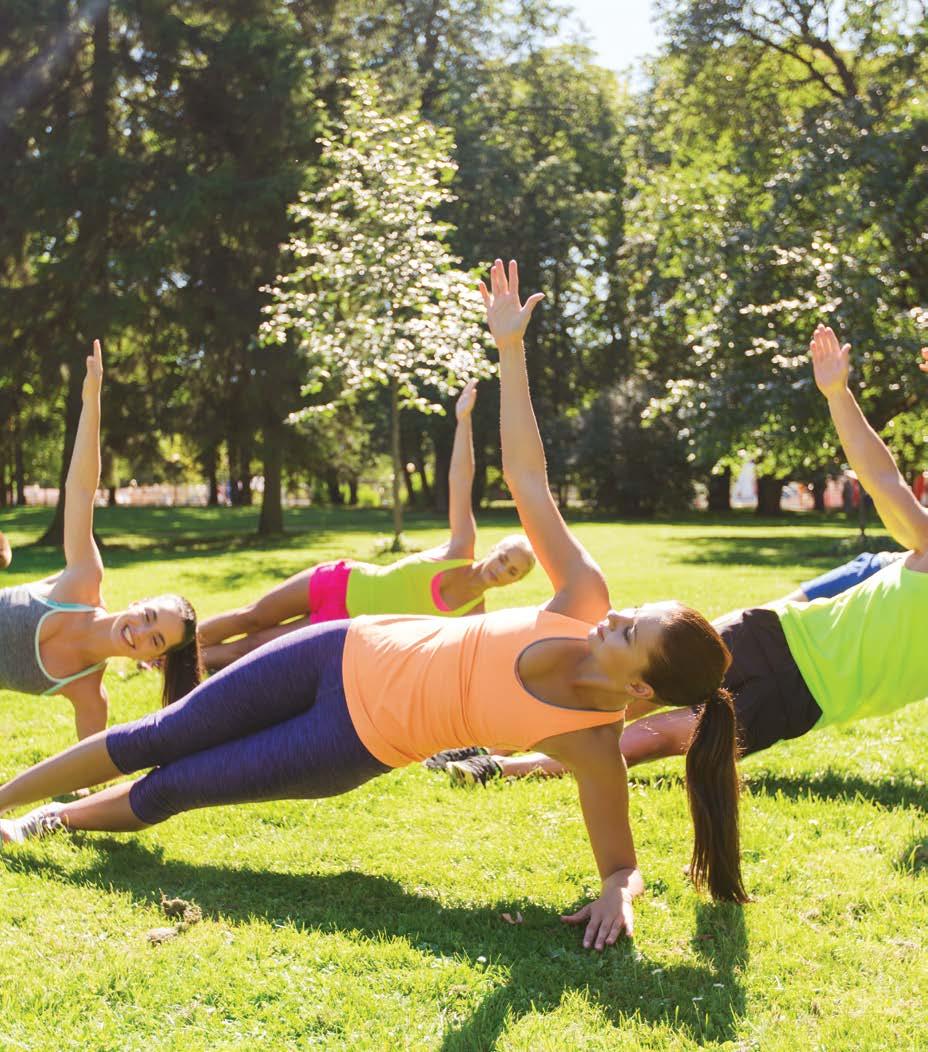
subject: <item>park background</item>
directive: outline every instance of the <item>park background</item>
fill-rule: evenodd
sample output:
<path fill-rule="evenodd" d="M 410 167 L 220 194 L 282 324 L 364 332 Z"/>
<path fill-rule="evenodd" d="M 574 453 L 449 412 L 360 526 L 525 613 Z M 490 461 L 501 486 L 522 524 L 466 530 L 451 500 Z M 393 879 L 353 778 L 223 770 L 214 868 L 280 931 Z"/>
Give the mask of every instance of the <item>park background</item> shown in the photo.
<path fill-rule="evenodd" d="M 783 482 L 808 484 L 815 500 L 846 465 L 804 356 L 812 329 L 824 317 L 854 344 L 854 391 L 913 482 L 925 465 L 924 377 L 914 368 L 928 306 L 928 113 L 923 3 L 711 0 L 657 4 L 650 56 L 625 71 L 579 39 L 567 4 L 478 0 L 168 2 L 164 0 L 30 0 L 0 8 L 0 519 L 15 551 L 3 584 L 25 583 L 59 569 L 61 508 L 23 505 L 28 488 L 58 490 L 70 454 L 90 340 L 104 341 L 102 506 L 118 491 L 204 492 L 206 508 L 101 507 L 96 515 L 112 608 L 168 586 L 188 593 L 204 616 L 246 600 L 311 562 L 341 556 L 376 560 L 399 528 L 412 549 L 442 540 L 455 391 L 465 375 L 483 375 L 474 422 L 481 543 L 490 544 L 517 525 L 499 474 L 498 397 L 472 291 L 496 255 L 520 260 L 523 290 L 546 293 L 528 334 L 529 374 L 554 489 L 620 602 L 677 595 L 713 616 L 782 594 L 856 551 L 857 517 L 783 509 Z M 0 866 L 0 1049 L 347 1048 L 750 1050 L 927 1048 L 925 702 L 884 719 L 820 732 L 745 761 L 744 851 L 749 907 L 709 904 L 681 876 L 692 840 L 678 761 L 632 772 L 632 818 L 649 893 L 639 904 L 636 941 L 594 958 L 554 918 L 593 891 L 594 870 L 571 782 L 531 782 L 463 795 L 422 770 L 406 771 L 342 799 L 193 813 L 138 838 L 60 838 L 3 854 Z M 72 741 L 69 706 L 0 694 L 4 779 Z M 157 674 L 117 660 L 106 673 L 114 720 L 128 719 L 157 705 Z M 204 920 L 162 946 L 151 946 L 163 892 L 198 902 Z M 730 509 L 731 479 L 749 459 L 758 474 L 757 514 Z M 543 602 L 546 584 L 538 571 L 513 589 L 512 602 Z M 394 469 L 406 519 L 390 515 Z M 872 546 L 892 545 L 874 522 Z"/>

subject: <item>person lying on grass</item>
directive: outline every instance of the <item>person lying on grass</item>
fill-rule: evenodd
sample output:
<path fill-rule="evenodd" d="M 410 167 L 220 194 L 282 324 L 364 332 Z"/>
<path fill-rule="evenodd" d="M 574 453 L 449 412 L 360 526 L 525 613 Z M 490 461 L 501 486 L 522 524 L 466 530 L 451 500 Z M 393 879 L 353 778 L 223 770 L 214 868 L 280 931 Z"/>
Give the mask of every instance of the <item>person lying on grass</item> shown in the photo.
<path fill-rule="evenodd" d="M 297 573 L 248 606 L 202 620 L 198 632 L 207 669 L 219 669 L 270 640 L 310 624 L 368 614 L 423 614 L 448 617 L 485 613 L 485 592 L 520 581 L 533 567 L 536 559 L 525 536 L 513 535 L 502 539 L 481 559 L 475 561 L 476 523 L 472 508 L 472 487 L 475 471 L 471 416 L 476 400 L 476 380 L 468 381 L 456 403 L 457 423 L 449 471 L 449 538 L 444 544 L 382 567 L 346 559 L 324 563 Z"/>
<path fill-rule="evenodd" d="M 529 394 L 522 336 L 540 294 L 520 304 L 516 263 L 506 271 L 498 259 L 491 270 L 491 291 L 480 285 L 500 357 L 502 463 L 521 521 L 556 594 L 545 606 L 456 619 L 400 615 L 367 616 L 306 627 L 275 639 L 221 671 L 173 706 L 102 733 L 32 768 L 0 788 L 0 811 L 148 768 L 156 769 L 77 802 L 40 808 L 17 820 L 0 821 L 3 842 L 23 840 L 54 828 L 136 831 L 192 808 L 248 801 L 327 796 L 343 793 L 382 773 L 423 759 L 442 748 L 470 745 L 475 737 L 523 748 L 538 745 L 576 775 L 581 808 L 602 883 L 599 897 L 563 920 L 584 927 L 583 945 L 601 950 L 633 927 L 633 900 L 643 889 L 629 822 L 627 774 L 619 745 L 624 710 L 633 700 L 654 697 L 679 706 L 703 705 L 686 760 L 695 837 L 691 877 L 718 898 L 745 901 L 740 865 L 734 714 L 730 697 L 720 686 L 730 656 L 716 632 L 701 615 L 674 602 L 643 605 L 634 616 L 613 611 L 602 572 L 563 521 L 549 491 L 544 453 Z"/>
<path fill-rule="evenodd" d="M 82 409 L 66 482 L 64 545 L 66 565 L 63 571 L 38 582 L 0 589 L 0 689 L 42 696 L 61 694 L 74 706 L 77 735 L 80 740 L 101 730 L 107 723 L 108 701 L 102 678 L 108 658 L 120 656 L 148 662 L 161 659 L 163 678 L 162 702 L 167 705 L 192 690 L 202 676 L 195 634 L 196 616 L 188 600 L 171 594 L 136 602 L 124 611 L 108 613 L 102 598 L 103 563 L 93 536 L 94 501 L 100 477 L 100 408 L 103 371 L 101 344 L 94 340 L 92 356 L 87 357 Z"/>
<path fill-rule="evenodd" d="M 907 551 L 864 558 L 808 584 L 785 600 L 732 613 L 713 622 L 733 657 L 723 684 L 733 694 L 741 754 L 748 755 L 820 727 L 890 712 L 928 696 L 928 684 L 920 648 L 923 627 L 928 621 L 928 511 L 919 504 L 884 443 L 868 424 L 848 386 L 850 344 L 841 346 L 831 328 L 819 325 L 810 344 L 815 381 L 827 402 L 847 459 L 870 495 L 889 533 Z M 625 716 L 635 720 L 623 733 L 621 747 L 628 766 L 685 753 L 700 716 L 700 706 L 646 715 L 657 710 L 659 699 L 638 699 Z M 474 749 L 426 761 L 432 767 L 447 768 L 453 782 L 480 785 L 499 775 L 562 774 L 567 769 L 555 758 L 539 753 L 508 757 Z M 928 373 L 928 349 L 923 349 L 920 368 Z"/>

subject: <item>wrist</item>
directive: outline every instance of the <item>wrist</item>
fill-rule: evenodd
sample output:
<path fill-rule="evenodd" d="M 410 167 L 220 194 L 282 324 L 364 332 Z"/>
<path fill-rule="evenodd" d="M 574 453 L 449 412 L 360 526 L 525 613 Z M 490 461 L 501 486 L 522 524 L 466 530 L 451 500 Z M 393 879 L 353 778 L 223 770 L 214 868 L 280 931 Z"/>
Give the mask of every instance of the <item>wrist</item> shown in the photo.
<path fill-rule="evenodd" d="M 517 335 L 509 335 L 501 337 L 493 337 L 498 350 L 502 353 L 524 352 L 523 340 L 521 334 Z"/>
<path fill-rule="evenodd" d="M 630 901 L 643 891 L 644 887 L 641 875 L 637 868 L 624 868 L 614 872 L 602 880 L 602 894 L 618 893 L 624 898 Z"/>
<path fill-rule="evenodd" d="M 829 405 L 843 402 L 849 399 L 853 401 L 853 396 L 848 386 L 845 384 L 840 387 L 824 392 L 825 397 Z"/>

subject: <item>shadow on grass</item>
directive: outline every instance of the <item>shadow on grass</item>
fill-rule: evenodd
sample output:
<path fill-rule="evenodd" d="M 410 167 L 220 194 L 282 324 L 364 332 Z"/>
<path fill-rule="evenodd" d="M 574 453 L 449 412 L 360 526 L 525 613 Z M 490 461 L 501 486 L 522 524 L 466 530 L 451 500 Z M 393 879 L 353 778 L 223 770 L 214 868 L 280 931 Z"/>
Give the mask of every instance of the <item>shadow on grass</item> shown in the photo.
<path fill-rule="evenodd" d="M 759 536 L 701 537 L 690 535 L 669 538 L 665 543 L 673 559 L 681 564 L 702 565 L 773 567 L 800 563 L 817 567 L 824 571 L 856 558 L 861 549 L 856 540 L 815 534 L 805 537 L 782 533 L 772 533 Z M 884 532 L 870 534 L 865 549 L 870 551 L 901 550 Z"/>
<path fill-rule="evenodd" d="M 136 840 L 83 839 L 84 848 L 91 842 L 97 854 L 89 864 L 71 870 L 51 860 L 18 852 L 2 857 L 9 868 L 65 883 L 129 893 L 140 906 L 157 907 L 161 890 L 196 900 L 207 918 L 226 924 L 247 924 L 257 918 L 269 924 L 291 924 L 301 929 L 375 940 L 385 936 L 402 939 L 427 956 L 462 958 L 477 970 L 481 957 L 506 973 L 505 981 L 491 989 L 468 1018 L 446 1031 L 441 1048 L 451 1050 L 494 1048 L 503 1030 L 524 1013 L 554 1011 L 569 991 L 580 991 L 618 1027 L 630 1016 L 678 1031 L 697 1042 L 733 1040 L 746 1005 L 739 976 L 747 960 L 747 939 L 740 907 L 700 904 L 694 945 L 699 964 L 660 965 L 643 957 L 628 939 L 601 955 L 580 948 L 578 933 L 539 908 L 523 907 L 524 923 L 516 928 L 501 923 L 498 913 L 512 907 L 507 901 L 482 908 L 446 907 L 426 895 L 410 892 L 392 879 L 355 872 L 296 875 L 166 860 L 161 851 Z"/>
<path fill-rule="evenodd" d="M 792 800 L 809 799 L 850 802 L 859 799 L 885 807 L 911 807 L 928 814 L 928 789 L 921 774 L 915 771 L 900 772 L 880 781 L 869 780 L 860 776 L 828 771 L 807 777 L 759 771 L 745 776 L 745 783 L 754 795 L 783 796 Z"/>

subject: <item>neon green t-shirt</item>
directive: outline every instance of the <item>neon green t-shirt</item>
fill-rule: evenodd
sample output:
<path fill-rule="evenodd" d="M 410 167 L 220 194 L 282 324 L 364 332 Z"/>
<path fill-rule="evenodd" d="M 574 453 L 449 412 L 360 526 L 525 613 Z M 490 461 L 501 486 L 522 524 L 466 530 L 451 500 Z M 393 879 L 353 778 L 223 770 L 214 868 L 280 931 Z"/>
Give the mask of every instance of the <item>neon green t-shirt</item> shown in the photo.
<path fill-rule="evenodd" d="M 467 613 L 482 601 L 482 595 L 452 610 L 442 610 L 435 605 L 432 586 L 434 578 L 447 570 L 472 564 L 467 558 L 446 560 L 426 560 L 382 566 L 360 563 L 353 565 L 349 575 L 346 598 L 346 607 L 351 617 L 366 614 L 419 614 L 437 616 L 460 616 Z"/>
<path fill-rule="evenodd" d="M 787 603 L 777 610 L 790 651 L 823 716 L 817 726 L 885 714 L 928 696 L 928 665 L 922 652 L 928 627 L 928 573 L 907 570 L 901 558 L 854 587 L 830 599 L 817 599 L 806 604 Z"/>

